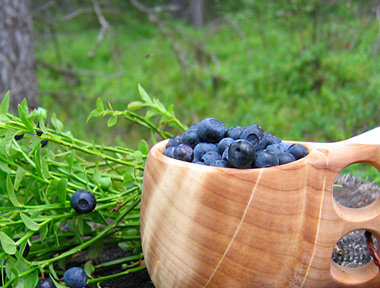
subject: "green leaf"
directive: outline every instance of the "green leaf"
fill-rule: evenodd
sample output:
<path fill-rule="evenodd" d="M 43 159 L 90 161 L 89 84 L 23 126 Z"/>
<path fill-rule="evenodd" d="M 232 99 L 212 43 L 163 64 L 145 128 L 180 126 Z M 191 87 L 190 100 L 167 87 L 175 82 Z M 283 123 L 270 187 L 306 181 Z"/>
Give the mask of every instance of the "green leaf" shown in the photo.
<path fill-rule="evenodd" d="M 133 101 L 135 102 L 130 102 L 127 107 L 130 110 L 136 110 L 142 108 L 146 106 L 146 104 L 140 101 Z"/>
<path fill-rule="evenodd" d="M 25 169 L 24 169 L 20 166 L 18 166 L 16 173 L 16 175 L 14 184 L 14 188 L 17 192 L 23 179 L 26 173 L 27 173 Z"/>
<path fill-rule="evenodd" d="M 88 250 L 88 254 L 91 259 L 94 259 L 98 257 L 102 251 L 104 247 L 104 245 L 103 241 L 99 240 L 100 241 L 97 241 L 90 246 L 89 246 Z"/>
<path fill-rule="evenodd" d="M 138 85 L 138 89 L 141 99 L 146 103 L 152 104 L 153 103 L 151 99 L 147 93 L 142 87 L 139 83 Z"/>
<path fill-rule="evenodd" d="M 25 97 L 19 105 L 18 103 L 18 111 L 20 119 L 23 123 L 29 130 L 33 131 L 33 125 L 32 121 L 28 118 L 29 114 L 28 107 L 27 99 Z"/>
<path fill-rule="evenodd" d="M 1 162 L 0 163 L 0 170 L 1 170 L 8 174 L 13 172 L 12 171 L 10 168 L 9 168 L 7 163 Z"/>
<path fill-rule="evenodd" d="M 39 224 L 35 222 L 35 221 L 25 214 L 21 213 L 20 212 L 20 216 L 22 220 L 27 228 L 33 231 L 35 231 L 39 230 L 40 226 Z"/>
<path fill-rule="evenodd" d="M 10 255 L 14 255 L 16 253 L 17 249 L 16 244 L 8 235 L 3 232 L 0 232 L 0 241 L 3 248 L 6 253 Z"/>
<path fill-rule="evenodd" d="M 19 285 L 19 278 L 18 274 L 19 274 L 17 269 L 15 267 L 11 267 L 10 269 L 11 279 L 16 279 L 14 280 L 12 285 L 16 287 Z"/>
<path fill-rule="evenodd" d="M 64 127 L 62 122 L 57 118 L 55 113 L 53 113 L 51 117 L 51 120 L 52 124 L 57 131 L 60 132 L 63 130 L 63 126 Z"/>
<path fill-rule="evenodd" d="M 88 276 L 92 278 L 91 276 L 92 274 L 95 270 L 94 266 L 93 265 L 91 260 L 90 260 L 86 262 L 84 266 L 84 270 L 87 275 Z"/>
<path fill-rule="evenodd" d="M 102 116 L 102 112 L 100 112 L 96 109 L 95 109 L 90 112 L 86 121 L 87 123 L 91 118 L 96 117 L 100 117 Z"/>
<path fill-rule="evenodd" d="M 145 155 L 147 155 L 149 151 L 149 147 L 146 141 L 145 140 L 141 140 L 140 145 L 139 143 L 138 150 L 140 151 Z"/>
<path fill-rule="evenodd" d="M 40 236 L 40 240 L 43 241 L 46 237 L 48 235 L 49 229 L 48 225 L 43 225 L 42 227 L 41 225 L 39 236 Z"/>
<path fill-rule="evenodd" d="M 39 280 L 38 270 L 36 270 L 24 277 L 24 282 L 22 287 L 36 287 L 37 284 Z"/>
<path fill-rule="evenodd" d="M 13 129 L 9 129 L 5 134 L 5 141 L 6 145 L 5 150 L 8 155 L 9 155 L 10 150 L 12 146 L 13 140 L 15 136 L 18 132 L 18 131 Z"/>
<path fill-rule="evenodd" d="M 9 110 L 9 103 L 10 95 L 10 91 L 8 91 L 3 98 L 0 104 L 0 114 L 6 114 Z"/>
<path fill-rule="evenodd" d="M 108 119 L 107 126 L 110 127 L 111 127 L 115 125 L 117 121 L 117 116 L 112 116 Z"/>
<path fill-rule="evenodd" d="M 21 204 L 19 203 L 14 190 L 14 187 L 10 174 L 8 174 L 6 180 L 6 185 L 8 197 L 11 202 L 13 206 L 17 207 L 21 207 Z"/>
<path fill-rule="evenodd" d="M 104 106 L 102 101 L 101 98 L 97 98 L 97 103 L 96 101 L 97 109 L 99 112 L 103 112 L 104 110 Z"/>
<path fill-rule="evenodd" d="M 67 179 L 63 178 L 62 179 L 61 178 L 57 184 L 57 195 L 60 202 L 65 203 L 67 195 Z"/>

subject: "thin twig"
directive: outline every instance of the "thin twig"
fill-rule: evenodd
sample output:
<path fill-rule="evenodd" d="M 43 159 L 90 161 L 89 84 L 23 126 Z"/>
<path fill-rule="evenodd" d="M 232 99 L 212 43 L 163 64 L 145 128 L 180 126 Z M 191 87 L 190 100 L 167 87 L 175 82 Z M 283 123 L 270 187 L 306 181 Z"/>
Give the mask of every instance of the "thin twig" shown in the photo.
<path fill-rule="evenodd" d="M 125 71 L 121 71 L 111 74 L 104 73 L 95 71 L 92 71 L 80 69 L 76 69 L 74 70 L 70 68 L 66 68 L 50 64 L 40 59 L 39 58 L 36 62 L 37 64 L 55 72 L 65 74 L 63 75 L 70 76 L 76 76 L 80 75 L 83 76 L 98 77 L 102 77 L 107 79 L 112 78 L 118 77 L 124 74 Z"/>
<path fill-rule="evenodd" d="M 105 18 L 101 9 L 97 1 L 96 0 L 92 0 L 93 6 L 93 8 L 97 16 L 99 22 L 101 26 L 97 39 L 97 41 L 88 53 L 88 57 L 93 57 L 94 55 L 94 51 L 99 47 L 101 43 L 104 39 L 105 35 L 109 32 L 110 28 L 110 26 L 108 22 Z"/>
<path fill-rule="evenodd" d="M 380 256 L 376 250 L 374 246 L 374 244 L 372 238 L 372 233 L 368 231 L 365 231 L 365 233 L 366 243 L 369 250 L 369 254 L 372 256 L 375 266 L 376 264 L 379 268 L 379 275 L 380 273 Z"/>
<path fill-rule="evenodd" d="M 162 11 L 164 9 L 162 8 L 160 9 L 156 7 L 157 8 L 148 8 L 146 7 L 136 0 L 130 0 L 131 4 L 135 7 L 142 12 L 146 13 L 148 15 L 148 19 L 157 26 L 161 33 L 166 36 L 169 40 L 171 44 L 173 50 L 176 55 L 180 65 L 183 72 L 186 72 L 187 67 L 186 56 L 181 50 L 177 44 L 172 34 L 168 31 L 163 23 L 157 16 L 155 13 L 158 11 Z"/>

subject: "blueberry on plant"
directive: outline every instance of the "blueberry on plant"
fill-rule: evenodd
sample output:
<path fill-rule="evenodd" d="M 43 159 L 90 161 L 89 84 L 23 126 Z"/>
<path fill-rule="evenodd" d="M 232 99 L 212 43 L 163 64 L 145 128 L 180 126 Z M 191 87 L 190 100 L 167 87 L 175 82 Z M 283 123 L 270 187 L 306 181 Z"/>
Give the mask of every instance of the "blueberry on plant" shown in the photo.
<path fill-rule="evenodd" d="M 34 288 L 54 288 L 56 287 L 54 283 L 51 279 L 41 279 L 38 283 L 36 287 Z"/>
<path fill-rule="evenodd" d="M 301 144 L 294 144 L 289 147 L 288 152 L 292 154 L 296 159 L 297 160 L 306 156 L 307 154 L 308 156 L 308 151 L 306 147 Z"/>
<path fill-rule="evenodd" d="M 182 161 L 191 162 L 193 159 L 193 150 L 191 146 L 184 144 L 179 144 L 179 145 L 175 147 L 174 152 L 173 154 L 175 159 L 182 160 Z"/>
<path fill-rule="evenodd" d="M 238 139 L 240 140 L 235 140 L 228 148 L 228 160 L 231 165 L 236 168 L 246 168 L 250 167 L 253 161 L 255 160 L 256 154 L 255 146 L 249 141 L 244 139 Z"/>
<path fill-rule="evenodd" d="M 214 118 L 206 118 L 199 123 L 198 128 L 198 134 L 202 141 L 212 143 L 218 143 L 225 135 L 227 130 L 223 123 L 218 120 Z"/>
<path fill-rule="evenodd" d="M 14 137 L 16 141 L 18 141 L 22 139 L 24 135 L 24 133 L 21 133 L 23 134 L 15 135 Z"/>
<path fill-rule="evenodd" d="M 81 189 L 78 189 L 72 196 L 70 202 L 72 208 L 76 211 L 81 214 L 85 214 L 90 212 L 95 208 L 96 204 L 96 199 L 93 193 L 89 191 Z"/>
<path fill-rule="evenodd" d="M 63 280 L 69 287 L 74 288 L 84 288 L 87 284 L 88 277 L 83 269 L 78 267 L 74 267 L 65 271 L 64 275 L 63 276 Z"/>
<path fill-rule="evenodd" d="M 257 152 L 256 159 L 254 165 L 255 168 L 263 168 L 275 166 L 279 165 L 279 161 L 275 153 L 271 151 L 265 150 L 261 150 Z"/>
<path fill-rule="evenodd" d="M 41 140 L 41 148 L 45 147 L 48 143 L 48 140 Z"/>

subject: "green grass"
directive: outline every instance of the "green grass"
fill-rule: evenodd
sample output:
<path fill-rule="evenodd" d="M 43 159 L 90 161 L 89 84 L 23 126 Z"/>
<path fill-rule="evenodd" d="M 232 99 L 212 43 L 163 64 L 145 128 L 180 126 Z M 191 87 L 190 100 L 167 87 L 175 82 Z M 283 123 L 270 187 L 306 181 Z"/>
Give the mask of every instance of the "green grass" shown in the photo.
<path fill-rule="evenodd" d="M 216 117 L 229 126 L 257 123 L 266 130 L 285 139 L 312 141 L 336 141 L 345 139 L 377 126 L 380 122 L 380 80 L 378 76 L 380 57 L 373 54 L 380 27 L 373 15 L 356 17 L 353 9 L 342 6 L 323 15 L 324 19 L 318 29 L 316 41 L 312 41 L 312 19 L 308 15 L 278 16 L 272 10 L 259 15 L 247 10 L 228 15 L 242 30 L 247 40 L 243 39 L 232 26 L 222 22 L 217 28 L 211 24 L 198 32 L 178 21 L 169 21 L 169 25 L 187 33 L 209 53 L 215 53 L 219 61 L 218 65 L 212 61 L 198 62 L 194 50 L 185 37 L 179 37 L 177 42 L 183 52 L 187 53 L 188 70 L 183 73 L 167 38 L 162 35 L 154 25 L 150 24 L 145 16 L 128 13 L 114 21 L 109 15 L 114 34 L 109 34 L 91 59 L 86 55 L 96 41 L 98 26 L 93 18 L 84 23 L 72 22 L 59 29 L 58 41 L 62 54 L 62 62 L 58 64 L 55 50 L 50 39 L 40 40 L 36 57 L 58 66 L 72 65 L 73 69 L 93 70 L 107 74 L 112 74 L 122 71 L 121 75 L 112 78 L 81 76 L 77 79 L 69 79 L 45 69 L 39 69 L 38 74 L 40 84 L 42 105 L 56 114 L 75 135 L 93 138 L 112 144 L 129 143 L 134 145 L 147 134 L 126 124 L 107 128 L 102 120 L 93 120 L 85 124 L 88 113 L 94 108 L 97 97 L 110 101 L 114 109 L 125 109 L 128 102 L 137 98 L 137 84 L 141 83 L 151 96 L 156 97 L 168 107 L 173 102 L 178 118 L 188 125 L 205 117 Z M 58 91 L 63 94 L 54 98 L 46 91 Z"/>

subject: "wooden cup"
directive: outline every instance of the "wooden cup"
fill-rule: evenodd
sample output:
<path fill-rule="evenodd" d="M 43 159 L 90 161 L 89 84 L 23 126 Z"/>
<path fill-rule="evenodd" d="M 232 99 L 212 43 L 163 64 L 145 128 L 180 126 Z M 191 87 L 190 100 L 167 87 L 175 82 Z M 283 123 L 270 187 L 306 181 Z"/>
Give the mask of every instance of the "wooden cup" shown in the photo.
<path fill-rule="evenodd" d="M 333 199 L 333 182 L 343 168 L 353 163 L 362 162 L 370 164 L 380 170 L 380 127 L 361 135 L 342 141 L 333 143 L 287 142 L 304 144 L 309 151 L 309 155 L 295 162 L 275 167 L 255 169 L 240 169 L 211 167 L 180 161 L 163 155 L 167 140 L 156 144 L 149 153 L 144 174 L 141 213 L 142 246 L 147 267 L 151 278 L 156 288 L 239 287 L 263 287 L 267 288 L 304 287 L 316 288 L 321 287 L 351 287 L 380 288 L 379 268 L 372 262 L 357 268 L 346 268 L 333 263 L 332 256 L 334 247 L 341 237 L 354 230 L 365 229 L 373 233 L 380 241 L 380 199 L 364 208 L 355 209 L 342 206 Z"/>

